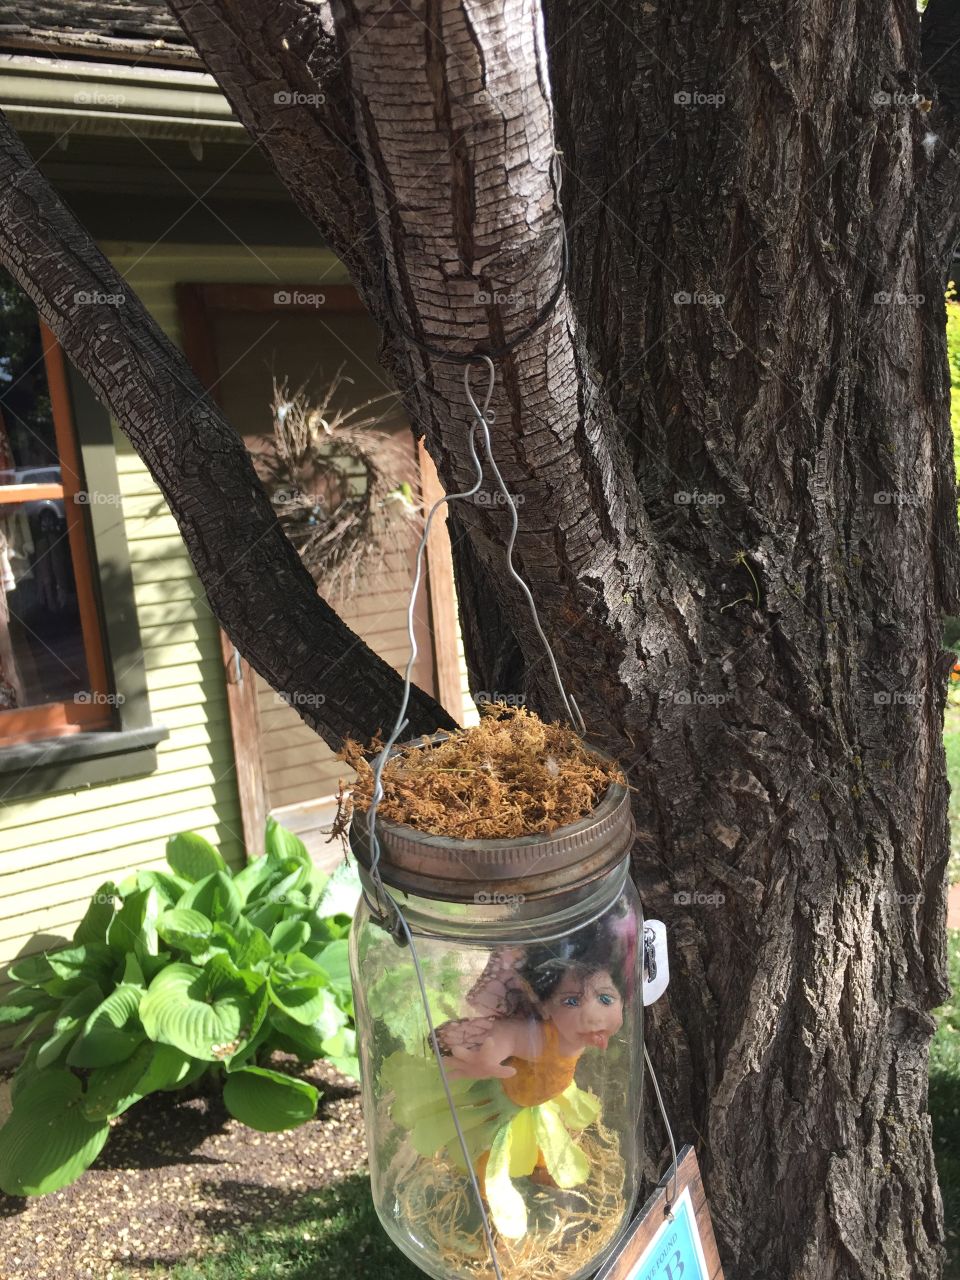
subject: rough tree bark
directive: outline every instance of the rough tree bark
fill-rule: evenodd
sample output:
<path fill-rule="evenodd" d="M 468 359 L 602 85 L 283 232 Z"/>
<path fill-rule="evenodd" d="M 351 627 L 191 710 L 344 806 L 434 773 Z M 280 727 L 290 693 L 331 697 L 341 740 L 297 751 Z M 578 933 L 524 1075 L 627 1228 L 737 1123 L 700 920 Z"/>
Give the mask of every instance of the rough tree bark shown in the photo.
<path fill-rule="evenodd" d="M 913 0 L 843 0 L 836 5 L 672 1 L 589 6 L 539 0 L 335 0 L 332 8 L 305 0 L 171 0 L 171 6 L 250 132 L 351 271 L 385 337 L 384 356 L 449 488 L 465 479 L 467 410 L 459 368 L 426 354 L 403 334 L 462 353 L 518 342 L 497 364 L 495 451 L 522 506 L 518 555 L 594 740 L 621 757 L 632 779 L 641 834 L 634 864 L 647 909 L 671 923 L 674 983 L 651 1020 L 650 1041 L 681 1137 L 698 1139 L 727 1273 L 734 1280 L 884 1280 L 940 1274 L 942 1225 L 925 1102 L 930 1010 L 945 994 L 943 956 L 946 787 L 940 732 L 948 657 L 940 649 L 940 612 L 958 610 L 955 490 L 949 434 L 942 292 L 956 231 L 956 21 L 938 0 L 928 7 L 925 67 Z M 477 686 L 526 695 L 548 713 L 558 707 L 524 609 L 500 584 L 504 513 L 478 505 L 457 512 L 454 541 L 469 656 Z M 570 241 L 570 273 L 547 320 L 523 338 L 561 282 L 561 206 Z"/>

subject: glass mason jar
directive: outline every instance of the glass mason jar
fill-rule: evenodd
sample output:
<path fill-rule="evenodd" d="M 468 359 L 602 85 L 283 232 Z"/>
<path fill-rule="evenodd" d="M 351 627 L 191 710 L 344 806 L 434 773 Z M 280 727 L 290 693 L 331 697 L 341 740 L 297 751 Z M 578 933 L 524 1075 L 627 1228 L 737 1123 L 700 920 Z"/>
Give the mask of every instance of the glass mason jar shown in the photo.
<path fill-rule="evenodd" d="M 642 919 L 640 903 L 627 870 L 633 830 L 627 788 L 613 783 L 590 817 L 545 835 L 509 840 L 455 841 L 378 820 L 381 881 L 404 911 L 420 965 L 444 1070 L 484 1204 L 503 1280 L 579 1280 L 592 1274 L 628 1219 L 637 1192 L 642 1077 Z M 350 841 L 360 864 L 364 891 L 352 926 L 350 951 L 373 1199 L 381 1222 L 396 1245 L 435 1280 L 493 1280 L 493 1272 L 476 1195 L 441 1078 L 410 948 L 369 874 L 370 856 L 366 812 L 356 813 Z"/>

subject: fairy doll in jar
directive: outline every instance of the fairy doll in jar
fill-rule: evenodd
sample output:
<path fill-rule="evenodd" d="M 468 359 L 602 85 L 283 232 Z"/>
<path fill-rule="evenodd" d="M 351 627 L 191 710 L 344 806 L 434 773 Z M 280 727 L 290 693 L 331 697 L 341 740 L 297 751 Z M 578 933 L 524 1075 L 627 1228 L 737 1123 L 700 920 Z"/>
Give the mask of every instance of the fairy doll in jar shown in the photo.
<path fill-rule="evenodd" d="M 590 1175 L 590 1159 L 577 1137 L 602 1119 L 598 1096 L 576 1084 L 577 1068 L 586 1053 L 605 1051 L 623 1025 L 623 1007 L 636 956 L 636 920 L 632 912 L 573 938 L 495 950 L 465 999 L 473 1015 L 445 1022 L 436 1028 L 436 1038 L 459 1121 L 491 1220 L 502 1236 L 516 1239 L 527 1231 L 527 1203 L 515 1180 L 566 1190 L 582 1185 Z M 390 1113 L 420 1156 L 447 1160 L 466 1174 L 462 1150 L 431 1046 L 427 1043 L 422 1057 L 399 1051 L 384 1062 L 381 1081 L 393 1094 Z"/>

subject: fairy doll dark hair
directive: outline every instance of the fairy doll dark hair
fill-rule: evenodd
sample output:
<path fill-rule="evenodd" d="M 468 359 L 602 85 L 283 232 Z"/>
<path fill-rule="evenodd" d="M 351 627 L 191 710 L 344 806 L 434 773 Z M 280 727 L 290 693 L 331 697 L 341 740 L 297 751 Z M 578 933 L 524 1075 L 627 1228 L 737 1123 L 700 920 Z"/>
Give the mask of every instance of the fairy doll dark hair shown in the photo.
<path fill-rule="evenodd" d="M 596 973 L 605 972 L 609 974 L 621 998 L 628 998 L 632 992 L 638 942 L 638 924 L 634 910 L 630 905 L 622 902 L 592 928 L 579 929 L 571 936 L 546 943 L 532 945 L 527 948 L 524 959 L 517 972 L 541 1002 L 547 1000 L 565 977 L 574 972 L 586 979 Z"/>

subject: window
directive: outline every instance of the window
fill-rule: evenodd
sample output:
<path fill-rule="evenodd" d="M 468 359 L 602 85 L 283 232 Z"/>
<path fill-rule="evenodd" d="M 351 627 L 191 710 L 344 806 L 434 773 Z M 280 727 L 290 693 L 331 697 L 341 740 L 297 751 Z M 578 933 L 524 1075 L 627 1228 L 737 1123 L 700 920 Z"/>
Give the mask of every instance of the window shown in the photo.
<path fill-rule="evenodd" d="M 50 332 L 40 324 L 31 303 L 8 275 L 0 279 L 0 741 L 6 744 L 53 737 L 111 726 L 116 698 L 109 692 L 95 593 L 85 507 L 88 500 L 73 423 L 63 353 Z"/>
<path fill-rule="evenodd" d="M 0 271 L 0 805 L 21 796 L 49 793 L 141 775 L 157 767 L 156 746 L 169 732 L 151 721 L 142 648 L 120 497 L 114 440 L 109 417 L 70 367 L 53 335 L 40 321 L 28 298 L 8 275 Z"/>

